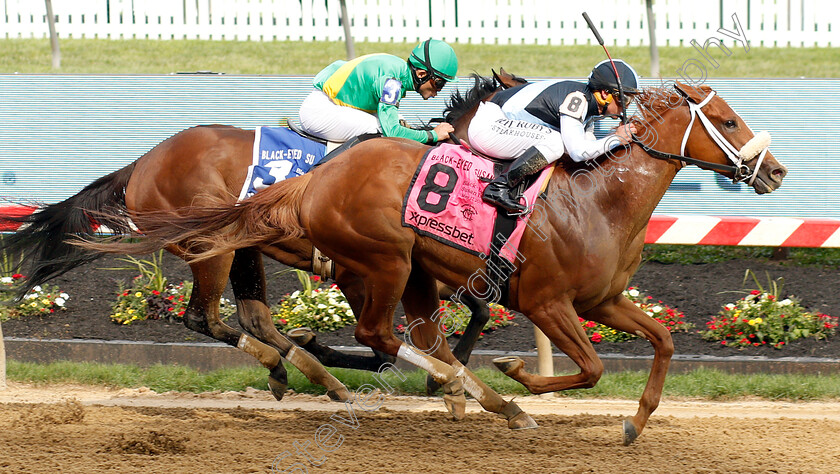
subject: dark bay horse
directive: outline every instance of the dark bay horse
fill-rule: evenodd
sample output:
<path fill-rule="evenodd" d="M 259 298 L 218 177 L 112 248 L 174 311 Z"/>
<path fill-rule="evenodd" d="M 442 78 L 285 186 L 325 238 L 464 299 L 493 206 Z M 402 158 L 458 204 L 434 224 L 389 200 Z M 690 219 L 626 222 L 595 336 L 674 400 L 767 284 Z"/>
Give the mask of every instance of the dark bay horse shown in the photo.
<path fill-rule="evenodd" d="M 213 125 L 190 128 L 167 139 L 126 167 L 98 179 L 65 201 L 47 206 L 28 216 L 0 216 L 0 224 L 25 224 L 14 234 L 3 239 L 0 250 L 10 255 L 25 255 L 20 271 L 29 277 L 19 293 L 24 294 L 32 288 L 83 264 L 96 260 L 106 253 L 67 245 L 64 241 L 70 235 L 96 236 L 93 220 L 118 234 L 130 232 L 131 222 L 128 216 L 134 212 L 181 209 L 216 201 L 234 202 L 251 163 L 254 132 L 229 126 Z M 183 320 L 187 327 L 238 348 L 254 356 L 270 371 L 269 386 L 275 397 L 281 399 L 286 388 L 286 374 L 281 358 L 285 358 L 303 372 L 313 382 L 326 387 L 331 398 L 345 401 L 349 395 L 345 387 L 305 350 L 301 350 L 273 326 L 266 298 L 266 280 L 261 255 L 265 254 L 289 266 L 309 271 L 313 270 L 313 246 L 306 238 L 264 243 L 252 248 L 243 248 L 200 262 L 190 263 L 195 287 Z M 458 136 L 463 136 L 479 102 L 499 89 L 526 82 L 502 70 L 491 79 L 475 76 L 475 86 L 463 95 L 456 90 L 448 104 L 445 118 L 454 124 Z M 311 335 L 303 334 L 299 338 L 326 365 L 375 370 L 392 357 L 382 354 L 368 357 L 340 354 L 316 344 Z M 490 315 L 483 304 L 472 298 L 466 301 L 477 316 L 456 349 L 461 359 L 465 361 Z M 338 266 L 334 277 L 357 315 L 361 313 L 364 295 L 360 280 Z M 222 322 L 219 316 L 219 301 L 229 276 L 236 300 L 238 320 L 246 335 Z M 171 244 L 165 248 L 177 256 L 184 256 L 182 244 Z"/>
<path fill-rule="evenodd" d="M 544 199 L 538 200 L 519 248 L 521 257 L 510 281 L 510 308 L 521 311 L 581 368 L 578 374 L 547 377 L 526 373 L 519 358 L 498 359 L 497 366 L 534 393 L 594 387 L 604 367 L 579 323 L 578 316 L 648 339 L 656 354 L 636 415 L 623 421 L 624 444 L 630 444 L 642 431 L 659 401 L 674 347 L 669 331 L 621 295 L 640 262 L 648 219 L 678 171 L 690 160 L 698 160 L 699 166 L 751 185 L 759 195 L 778 189 L 787 171 L 768 151 L 769 134 L 754 135 L 740 117 L 711 88 L 675 84 L 673 88 L 648 89 L 637 97 L 642 113 L 634 119 L 640 132 L 637 142 L 586 165 L 559 161 L 549 182 Z M 463 417 L 463 399 L 456 387 L 460 384 L 488 410 L 506 416 L 510 428 L 527 428 L 536 426 L 527 414 L 491 390 L 453 357 L 446 344 L 436 344 L 430 355 L 423 351 L 442 336 L 434 314 L 439 303 L 435 279 L 454 287 L 468 288 L 469 277 L 484 266 L 485 261 L 400 225 L 404 197 L 426 147 L 403 140 L 368 140 L 310 174 L 282 182 L 235 207 L 222 205 L 192 210 L 185 216 L 151 214 L 135 217 L 148 229 L 147 236 L 169 243 L 187 240 L 197 245 L 188 259 L 200 260 L 230 253 L 233 249 L 304 236 L 364 283 L 364 306 L 357 319 L 356 338 L 364 344 L 428 370 L 448 390 L 447 406 L 455 417 Z M 396 338 L 390 328 L 394 309 L 401 297 L 408 317 L 424 321 L 412 336 L 415 348 Z M 487 285 L 477 284 L 478 293 L 486 295 Z M 588 187 L 577 180 L 586 171 Z"/>

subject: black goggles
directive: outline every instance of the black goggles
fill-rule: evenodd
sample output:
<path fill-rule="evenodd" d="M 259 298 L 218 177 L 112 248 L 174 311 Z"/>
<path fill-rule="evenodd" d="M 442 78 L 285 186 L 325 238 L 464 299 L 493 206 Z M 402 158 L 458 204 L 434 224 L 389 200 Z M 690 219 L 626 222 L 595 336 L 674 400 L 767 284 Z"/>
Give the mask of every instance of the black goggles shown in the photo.
<path fill-rule="evenodd" d="M 625 92 L 623 95 L 624 96 L 624 100 L 622 106 L 625 108 L 629 106 L 632 101 L 632 94 L 629 94 Z M 620 96 L 618 92 L 615 92 L 612 94 L 616 101 L 617 103 L 620 99 Z"/>
<path fill-rule="evenodd" d="M 447 80 L 440 77 L 434 76 L 433 75 L 431 80 L 436 91 L 438 91 L 442 90 L 445 85 L 447 84 Z"/>

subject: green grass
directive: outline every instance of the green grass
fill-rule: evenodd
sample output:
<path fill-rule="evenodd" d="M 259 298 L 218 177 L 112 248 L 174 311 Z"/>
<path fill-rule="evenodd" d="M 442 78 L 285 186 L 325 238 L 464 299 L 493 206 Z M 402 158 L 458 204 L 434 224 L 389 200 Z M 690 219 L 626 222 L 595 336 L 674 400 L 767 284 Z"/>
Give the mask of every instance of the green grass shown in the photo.
<path fill-rule="evenodd" d="M 760 260 L 768 260 L 773 256 L 774 247 L 686 245 L 654 244 L 645 246 L 642 260 L 670 264 L 692 264 L 713 263 L 739 259 Z M 798 265 L 819 265 L 840 268 L 840 248 L 790 248 L 788 256 L 783 262 L 787 264 Z"/>
<path fill-rule="evenodd" d="M 160 365 L 144 368 L 130 365 L 59 362 L 47 364 L 26 363 L 9 360 L 7 367 L 7 376 L 10 381 L 36 383 L 73 383 L 124 388 L 148 387 L 158 393 L 172 390 L 197 393 L 208 391 L 241 391 L 249 387 L 267 391 L 267 372 L 261 368 L 240 368 L 201 372 L 190 368 Z M 664 392 L 665 397 L 681 397 L 712 400 L 728 400 L 746 397 L 758 397 L 771 400 L 829 400 L 840 399 L 840 374 L 811 375 L 763 374 L 744 375 L 724 373 L 716 370 L 699 369 L 690 373 L 668 375 Z M 563 396 L 575 398 L 611 398 L 636 400 L 640 397 L 647 380 L 647 372 L 606 373 L 593 389 L 564 391 Z M 523 386 L 497 371 L 490 369 L 479 369 L 475 373 L 498 393 L 509 395 L 524 395 L 528 393 Z M 425 373 L 418 370 L 406 374 L 406 380 L 402 383 L 394 376 L 388 376 L 384 379 L 402 394 L 425 395 Z M 380 386 L 371 373 L 345 369 L 328 369 L 353 392 L 365 384 Z M 289 372 L 289 388 L 299 393 L 323 394 L 325 389 L 311 383 L 297 369 L 291 368 Z"/>
<path fill-rule="evenodd" d="M 164 74 L 205 70 L 230 74 L 290 74 L 313 75 L 332 61 L 345 58 L 345 47 L 343 42 L 257 42 L 181 40 L 173 41 L 131 40 L 60 39 L 62 60 L 61 69 L 55 72 L 51 66 L 51 51 L 48 39 L 0 39 L 0 73 L 105 73 Z M 588 75 L 593 65 L 604 58 L 599 46 L 499 45 L 453 44 L 460 61 L 460 75 L 466 75 L 473 71 L 487 75 L 490 68 L 502 67 L 511 72 L 528 77 L 582 77 Z M 748 52 L 741 48 L 731 48 L 731 56 L 711 48 L 719 66 L 716 70 L 707 64 L 708 77 L 812 77 L 817 78 L 840 77 L 840 65 L 835 48 L 766 48 L 752 47 Z M 662 47 L 660 51 L 660 70 L 663 77 L 674 77 L 687 60 L 700 58 L 699 52 L 690 47 Z M 647 47 L 615 47 L 610 49 L 613 56 L 622 58 L 633 64 L 642 75 L 649 76 L 649 51 Z M 356 42 L 357 55 L 380 52 L 406 57 L 414 44 Z"/>

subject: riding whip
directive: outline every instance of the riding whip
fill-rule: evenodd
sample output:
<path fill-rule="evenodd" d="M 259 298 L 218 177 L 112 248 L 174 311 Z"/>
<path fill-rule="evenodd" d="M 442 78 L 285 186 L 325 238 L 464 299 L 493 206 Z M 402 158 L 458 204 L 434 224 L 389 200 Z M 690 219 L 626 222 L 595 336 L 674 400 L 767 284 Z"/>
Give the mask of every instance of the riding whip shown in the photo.
<path fill-rule="evenodd" d="M 619 92 L 619 101 L 621 105 L 621 117 L 622 123 L 627 123 L 626 108 L 624 105 L 624 95 L 621 80 L 613 59 L 607 49 L 601 36 L 597 30 L 594 24 L 586 12 L 583 12 L 583 16 L 598 42 L 601 45 L 605 52 L 615 73 Z"/>

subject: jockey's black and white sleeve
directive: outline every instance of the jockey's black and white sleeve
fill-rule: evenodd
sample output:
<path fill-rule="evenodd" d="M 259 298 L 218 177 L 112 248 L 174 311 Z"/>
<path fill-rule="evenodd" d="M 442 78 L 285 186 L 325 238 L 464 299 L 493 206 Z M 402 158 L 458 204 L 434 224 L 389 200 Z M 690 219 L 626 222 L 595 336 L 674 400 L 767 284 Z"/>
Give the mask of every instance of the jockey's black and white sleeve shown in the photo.
<path fill-rule="evenodd" d="M 561 133 L 566 150 L 570 157 L 576 162 L 580 162 L 593 159 L 620 145 L 621 141 L 616 136 L 612 134 L 602 138 L 594 140 L 587 138 L 587 134 L 583 124 L 581 121 L 573 117 L 565 115 L 561 117 L 560 121 L 561 125 Z"/>

